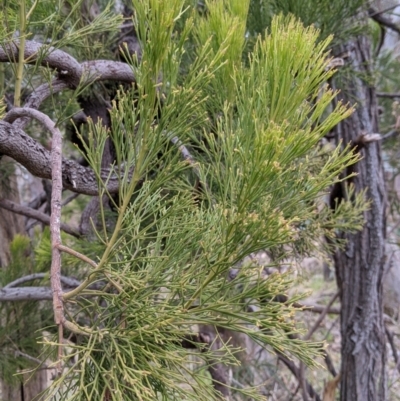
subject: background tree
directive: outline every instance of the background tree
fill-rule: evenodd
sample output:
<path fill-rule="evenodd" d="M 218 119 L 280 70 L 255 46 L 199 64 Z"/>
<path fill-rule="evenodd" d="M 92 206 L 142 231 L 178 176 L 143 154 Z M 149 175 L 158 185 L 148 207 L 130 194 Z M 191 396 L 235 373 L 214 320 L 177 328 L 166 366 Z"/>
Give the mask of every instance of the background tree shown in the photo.
<path fill-rule="evenodd" d="M 341 292 L 342 367 L 341 390 L 341 399 L 386 399 L 385 360 L 386 343 L 384 334 L 382 285 L 386 276 L 393 278 L 393 273 L 389 276 L 388 271 L 393 264 L 393 246 L 385 256 L 386 215 L 385 210 L 387 202 L 383 171 L 383 159 L 380 143 L 397 135 L 396 105 L 389 99 L 396 99 L 397 53 L 385 52 L 384 43 L 390 32 L 399 32 L 398 26 L 387 14 L 395 13 L 396 1 L 356 2 L 334 2 L 322 1 L 301 3 L 289 0 L 272 2 L 252 1 L 254 12 L 250 12 L 249 24 L 259 33 L 270 16 L 277 12 L 292 13 L 301 19 L 305 25 L 314 24 L 322 29 L 321 37 L 334 33 L 335 38 L 332 44 L 332 55 L 342 58 L 343 66 L 331 81 L 332 86 L 341 90 L 340 99 L 355 105 L 356 111 L 352 116 L 336 126 L 328 139 L 355 146 L 363 157 L 362 161 L 351 167 L 347 173 L 357 171 L 357 177 L 351 180 L 360 191 L 366 191 L 372 207 L 365 215 L 365 224 L 362 232 L 343 236 L 349 245 L 343 250 L 334 252 L 337 281 Z M 393 172 L 397 151 L 392 139 L 384 157 L 392 163 L 386 165 L 387 175 L 394 181 L 396 176 Z M 334 208 L 340 198 L 348 197 L 345 183 L 340 183 L 331 193 L 331 203 Z M 378 104 L 376 100 L 376 87 L 382 88 L 379 95 L 384 101 L 380 110 L 383 129 L 378 129 Z M 390 203 L 391 213 L 389 222 L 397 222 L 396 195 L 392 194 Z M 398 357 L 390 334 L 388 334 L 396 362 Z M 393 235 L 396 226 L 390 229 L 392 236 L 391 241 L 399 242 Z M 372 46 L 371 37 L 375 40 Z"/>
<path fill-rule="evenodd" d="M 283 356 L 290 354 L 311 365 L 321 345 L 297 339 L 295 322 L 291 318 L 296 297 L 279 302 L 290 287 L 289 275 L 271 274 L 256 262 L 242 263 L 245 258 L 265 249 L 278 261 L 285 256 L 311 253 L 322 235 L 339 246 L 335 233 L 360 228 L 363 193 L 352 193 L 334 209 L 316 207 L 324 190 L 338 181 L 343 170 L 359 160 L 351 148 L 328 150 L 319 146 L 320 140 L 352 111 L 340 104 L 331 106 L 336 94 L 324 84 L 333 74 L 327 52 L 331 39 L 289 18 L 273 18 L 269 34 L 246 43 L 248 2 L 239 1 L 207 2 L 205 10 L 183 1 L 134 1 L 133 18 L 123 20 L 109 4 L 93 8 L 82 2 L 66 2 L 55 10 L 39 2 L 8 4 L 2 9 L 7 23 L 1 34 L 0 60 L 5 64 L 2 89 L 10 108 L 0 123 L 0 152 L 14 159 L 35 176 L 52 181 L 51 198 L 46 197 L 48 214 L 3 198 L 0 206 L 50 225 L 50 230 L 32 232 L 32 249 L 25 259 L 17 252 L 2 276 L 1 300 L 5 326 L 1 347 L 8 351 L 2 365 L 3 372 L 14 371 L 16 350 L 29 363 L 55 361 L 56 376 L 44 398 L 56 395 L 66 399 L 189 399 L 230 397 L 232 388 L 225 366 L 236 362 L 232 332 L 241 334 Z M 49 329 L 44 349 L 36 345 L 37 331 L 48 327 L 48 303 L 43 303 L 42 314 L 24 333 L 26 344 L 10 341 L 13 301 L 52 300 L 56 327 Z M 73 201 L 66 219 L 74 220 L 81 204 L 85 204 L 78 230 L 61 221 L 61 206 Z M 61 141 L 64 129 L 79 143 L 84 160 L 78 160 L 77 153 Z M 258 400 L 264 397 L 256 388 L 242 387 L 234 390 Z M 62 190 L 93 197 L 81 201 L 65 194 L 62 201 Z M 25 285 L 48 279 L 49 268 L 51 288 Z M 27 245 L 17 239 L 12 243 L 21 251 Z M 71 355 L 64 353 L 67 339 Z M 68 127 L 71 116 L 76 128 Z M 247 44 L 248 58 L 242 58 Z M 199 366 L 207 366 L 209 376 Z M 17 321 L 25 322 L 24 313 Z"/>

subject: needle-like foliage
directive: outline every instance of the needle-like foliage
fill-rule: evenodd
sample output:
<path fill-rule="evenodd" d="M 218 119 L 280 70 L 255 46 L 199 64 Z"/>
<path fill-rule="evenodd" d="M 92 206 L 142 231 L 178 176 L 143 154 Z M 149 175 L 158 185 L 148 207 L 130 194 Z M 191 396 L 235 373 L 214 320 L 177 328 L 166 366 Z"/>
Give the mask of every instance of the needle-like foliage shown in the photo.
<path fill-rule="evenodd" d="M 134 0 L 134 23 L 142 48 L 142 59 L 132 58 L 130 62 L 136 81 L 131 89 L 121 88 L 110 110 L 112 129 L 91 122 L 84 155 L 98 177 L 101 196 L 108 195 L 107 180 L 102 179 L 102 156 L 107 138 L 113 142 L 116 157 L 112 170 L 120 179 L 119 196 L 113 196 L 114 219 L 101 215 L 101 227 L 93 227 L 100 252 L 95 259 L 96 265 L 86 269 L 86 283 L 65 294 L 67 318 L 75 324 L 75 342 L 70 344 L 62 375 L 55 380 L 43 399 L 80 400 L 211 400 L 220 398 L 200 367 L 212 363 L 236 364 L 235 351 L 227 341 L 218 353 L 198 338 L 199 326 L 213 326 L 244 334 L 257 343 L 279 353 L 292 355 L 312 366 L 322 345 L 293 339 L 292 334 L 298 331 L 293 318 L 292 299 L 285 303 L 275 302 L 276 297 L 287 292 L 291 285 L 290 276 L 276 274 L 266 277 L 262 266 L 241 263 L 245 257 L 262 250 L 282 255 L 282 251 L 308 253 L 323 234 L 334 240 L 335 230 L 360 228 L 361 197 L 349 197 L 354 203 L 344 203 L 335 211 L 319 211 L 323 192 L 337 180 L 342 169 L 358 160 L 350 149 L 327 151 L 318 144 L 328 131 L 353 111 L 345 105 L 330 106 L 335 95 L 324 82 L 335 72 L 328 68 L 329 58 L 327 51 L 331 37 L 319 41 L 316 27 L 306 28 L 293 17 L 274 17 L 270 31 L 258 39 L 253 51 L 244 59 L 248 0 L 207 1 L 205 16 L 182 0 Z M 54 46 L 73 46 L 73 35 L 53 42 Z M 244 388 L 243 392 L 255 399 L 263 399 L 257 390 Z M 69 28 L 79 36 L 85 33 L 74 25 Z M 108 283 L 95 289 L 88 285 L 95 282 Z M 50 349 L 59 346 L 49 342 Z M 78 241 L 70 247 L 81 246 Z"/>

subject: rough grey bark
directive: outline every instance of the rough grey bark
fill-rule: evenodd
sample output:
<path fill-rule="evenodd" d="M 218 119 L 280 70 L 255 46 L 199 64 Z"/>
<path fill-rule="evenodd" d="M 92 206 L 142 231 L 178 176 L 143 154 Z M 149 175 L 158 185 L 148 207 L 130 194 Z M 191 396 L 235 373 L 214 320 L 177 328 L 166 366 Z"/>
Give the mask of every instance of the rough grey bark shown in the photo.
<path fill-rule="evenodd" d="M 29 136 L 23 131 L 4 121 L 0 121 L 0 153 L 11 157 L 25 167 L 29 172 L 38 177 L 49 179 L 51 176 L 50 151 L 45 148 L 38 142 Z M 62 165 L 63 183 L 63 187 L 77 193 L 92 195 L 96 195 L 99 193 L 98 184 L 98 180 L 95 173 L 91 168 L 82 166 L 72 159 L 63 159 Z M 107 189 L 111 193 L 118 193 L 120 182 L 117 176 L 113 175 L 108 179 L 110 170 L 103 170 L 103 179 L 108 181 Z"/>
<path fill-rule="evenodd" d="M 386 401 L 386 381 L 385 372 L 386 348 L 383 315 L 382 285 L 384 270 L 385 228 L 385 207 L 386 199 L 380 143 L 377 137 L 377 108 L 375 90 L 367 81 L 371 78 L 370 53 L 370 41 L 365 37 L 361 36 L 336 50 L 336 54 L 346 56 L 346 64 L 352 69 L 351 77 L 345 78 L 344 73 L 334 81 L 333 86 L 342 90 L 339 98 L 345 103 L 357 103 L 355 113 L 336 127 L 334 133 L 336 144 L 343 140 L 343 146 L 351 143 L 363 158 L 347 174 L 354 172 L 358 174 L 350 180 L 358 192 L 366 190 L 366 196 L 370 202 L 370 208 L 365 214 L 365 223 L 362 231 L 355 234 L 342 235 L 348 240 L 344 251 L 338 251 L 333 255 L 338 286 L 341 292 L 341 316 L 342 356 L 340 400 L 345 401 Z M 333 190 L 331 196 L 331 204 L 334 205 L 334 198 L 346 197 L 344 183 Z"/>

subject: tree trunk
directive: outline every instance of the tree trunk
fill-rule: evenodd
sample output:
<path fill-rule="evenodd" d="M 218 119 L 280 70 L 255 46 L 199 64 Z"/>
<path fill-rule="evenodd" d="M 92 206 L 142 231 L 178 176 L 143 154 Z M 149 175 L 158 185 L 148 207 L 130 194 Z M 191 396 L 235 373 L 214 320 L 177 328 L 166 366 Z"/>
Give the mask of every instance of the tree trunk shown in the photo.
<path fill-rule="evenodd" d="M 344 58 L 346 66 L 351 68 L 351 77 L 346 79 L 344 70 L 331 85 L 342 91 L 339 97 L 344 103 L 356 104 L 356 109 L 352 116 L 337 126 L 334 131 L 336 144 L 343 140 L 343 146 L 351 143 L 361 155 L 362 159 L 346 173 L 356 172 L 356 176 L 350 180 L 354 185 L 357 193 L 366 189 L 366 197 L 370 202 L 369 210 L 364 214 L 365 221 L 363 230 L 353 235 L 342 235 L 348 241 L 344 249 L 333 254 L 338 286 L 341 292 L 341 335 L 342 339 L 341 386 L 340 396 L 342 401 L 386 401 L 386 379 L 385 374 L 386 346 L 383 313 L 382 285 L 384 269 L 385 228 L 385 213 L 386 199 L 380 143 L 376 136 L 370 136 L 378 132 L 377 121 L 377 108 L 375 90 L 368 82 L 372 76 L 371 71 L 370 42 L 368 38 L 361 36 L 336 50 L 336 55 Z M 331 205 L 336 198 L 346 197 L 345 184 L 341 184 L 331 193 Z"/>

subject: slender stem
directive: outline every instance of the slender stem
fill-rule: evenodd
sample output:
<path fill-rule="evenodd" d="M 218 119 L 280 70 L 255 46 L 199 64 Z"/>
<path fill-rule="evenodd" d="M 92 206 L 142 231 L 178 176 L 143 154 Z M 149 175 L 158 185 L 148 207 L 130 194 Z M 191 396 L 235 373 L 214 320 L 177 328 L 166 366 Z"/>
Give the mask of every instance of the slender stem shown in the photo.
<path fill-rule="evenodd" d="M 43 224 L 50 225 L 50 218 L 48 215 L 30 207 L 21 205 L 11 201 L 4 199 L 0 199 L 0 208 L 8 210 L 14 213 L 22 215 L 27 217 L 32 218 L 43 223 Z M 81 236 L 77 229 L 71 227 L 64 223 L 60 223 L 61 230 L 77 238 Z"/>
<path fill-rule="evenodd" d="M 26 21 L 28 21 L 30 17 L 37 5 L 39 0 L 35 0 L 34 4 L 32 6 L 28 12 L 26 16 Z"/>
<path fill-rule="evenodd" d="M 50 227 L 52 251 L 51 266 L 51 286 L 53 294 L 53 306 L 55 322 L 58 326 L 59 341 L 58 350 L 58 357 L 57 366 L 58 374 L 61 375 L 62 371 L 63 339 L 63 324 L 65 320 L 64 313 L 64 306 L 62 296 L 63 292 L 61 284 L 61 252 L 57 247 L 61 242 L 61 233 L 60 229 L 61 221 L 62 180 L 62 141 L 61 132 L 47 116 L 41 117 L 47 122 L 52 133 L 51 163 L 52 173 L 51 208 L 50 223 Z"/>
<path fill-rule="evenodd" d="M 73 290 L 63 294 L 63 299 L 65 301 L 77 295 L 95 280 L 95 273 L 101 270 L 108 260 L 110 254 L 118 238 L 122 225 L 123 220 L 132 195 L 136 187 L 140 180 L 140 175 L 141 167 L 145 159 L 146 151 L 146 146 L 145 141 L 143 141 L 135 167 L 132 180 L 124 197 L 123 202 L 118 212 L 118 218 L 112 236 L 108 242 L 105 250 L 100 261 L 95 269 L 91 273 L 82 283 L 82 284 Z"/>
<path fill-rule="evenodd" d="M 92 260 L 86 256 L 68 247 L 61 244 L 58 244 L 57 246 L 59 250 L 60 250 L 78 258 L 79 259 L 87 263 L 95 269 L 99 266 Z"/>
<path fill-rule="evenodd" d="M 21 104 L 21 91 L 23 76 L 24 64 L 25 42 L 26 18 L 25 0 L 20 0 L 20 10 L 19 8 L 20 21 L 19 19 L 20 25 L 19 27 L 20 31 L 19 49 L 18 60 L 18 64 L 16 72 L 16 77 L 14 97 L 14 105 L 18 108 Z"/>

